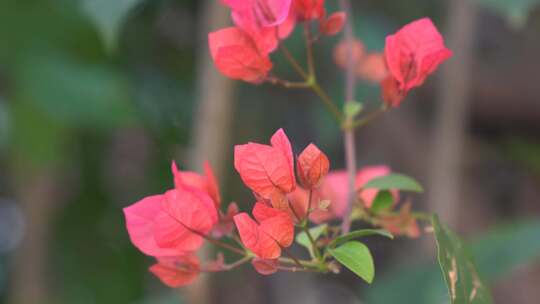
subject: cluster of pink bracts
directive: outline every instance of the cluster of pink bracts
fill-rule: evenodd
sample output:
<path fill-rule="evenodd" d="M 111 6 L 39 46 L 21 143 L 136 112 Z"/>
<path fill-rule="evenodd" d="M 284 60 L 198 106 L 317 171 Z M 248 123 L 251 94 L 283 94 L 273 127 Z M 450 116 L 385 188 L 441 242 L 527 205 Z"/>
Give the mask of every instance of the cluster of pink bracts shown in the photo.
<path fill-rule="evenodd" d="M 345 16 L 343 12 L 335 13 L 327 17 L 324 5 L 324 0 L 220 0 L 232 10 L 232 17 L 235 27 L 228 27 L 209 34 L 210 53 L 218 69 L 227 77 L 254 83 L 260 83 L 265 81 L 273 66 L 269 56 L 278 48 L 279 43 L 290 35 L 298 22 L 305 22 L 318 21 L 321 34 L 334 35 L 340 31 L 345 21 Z"/>
<path fill-rule="evenodd" d="M 234 165 L 245 185 L 254 193 L 256 202 L 252 211 L 253 219 L 248 213 L 239 213 L 236 203 L 229 204 L 226 212 L 221 212 L 221 201 L 218 184 L 209 165 L 205 165 L 204 175 L 179 171 L 173 162 L 172 168 L 175 187 L 162 194 L 147 197 L 124 209 L 128 233 L 133 244 L 145 254 L 156 258 L 157 262 L 149 270 L 170 287 L 179 287 L 191 283 L 201 271 L 221 271 L 230 269 L 221 256 L 202 265 L 195 253 L 206 240 L 239 252 L 251 261 L 256 270 L 262 274 L 271 274 L 278 270 L 280 256 L 283 250 L 292 245 L 295 233 L 295 224 L 304 224 L 308 220 L 318 224 L 347 216 L 347 174 L 343 171 L 329 171 L 329 159 L 315 145 L 310 144 L 295 160 L 289 140 L 281 128 L 272 137 L 269 145 L 251 143 L 235 146 Z M 275 51 L 281 41 L 290 35 L 298 22 L 318 23 L 319 35 L 333 35 L 342 30 L 346 15 L 341 11 L 327 16 L 323 0 L 220 0 L 231 9 L 235 25 L 209 34 L 210 51 L 217 68 L 228 77 L 254 83 L 268 81 L 272 65 L 270 54 Z M 347 66 L 346 54 L 352 54 L 358 76 L 381 84 L 383 98 L 387 106 L 397 107 L 410 90 L 421 85 L 436 68 L 453 54 L 445 46 L 442 37 L 429 19 L 425 18 L 412 22 L 387 38 L 384 53 L 366 53 L 360 40 L 339 44 L 335 51 L 335 59 L 338 65 Z M 397 235 L 417 237 L 420 233 L 416 220 L 411 214 L 410 203 L 404 203 L 398 213 L 381 214 L 376 224 Z M 369 180 L 389 174 L 391 170 L 385 166 L 364 167 L 357 173 L 356 186 L 358 207 L 370 209 L 379 190 L 362 188 Z M 218 239 L 231 236 L 235 239 L 238 234 L 244 248 L 231 247 Z M 391 191 L 394 209 L 399 201 L 399 191 Z"/>
<path fill-rule="evenodd" d="M 220 211 L 221 202 L 218 185 L 210 167 L 205 165 L 205 175 L 179 171 L 173 162 L 172 168 L 175 187 L 162 194 L 147 197 L 124 209 L 128 233 L 133 244 L 144 253 L 157 259 L 157 263 L 149 269 L 170 287 L 179 287 L 191 283 L 201 271 L 218 271 L 227 270 L 222 260 L 211 261 L 202 266 L 195 253 L 203 244 L 205 240 L 215 240 L 235 233 L 235 226 L 244 246 L 256 256 L 252 263 L 256 270 L 263 274 L 271 274 L 277 270 L 277 260 L 281 255 L 282 248 L 290 247 L 294 238 L 295 223 L 304 220 L 308 213 L 311 222 L 320 223 L 344 216 L 347 191 L 347 176 L 345 171 L 329 171 L 329 159 L 312 143 L 298 156 L 295 164 L 290 142 L 281 128 L 272 137 L 269 145 L 251 143 L 235 146 L 235 167 L 247 187 L 253 191 L 256 201 L 252 211 L 253 219 L 246 213 L 239 213 L 236 203 L 229 204 L 226 214 Z M 391 173 L 387 166 L 365 167 L 357 173 L 358 201 L 369 209 L 377 194 L 377 189 L 361 189 L 369 180 Z M 414 217 L 406 216 L 389 216 L 381 220 L 381 226 L 396 234 L 402 234 L 416 237 L 419 233 Z M 396 204 L 399 196 L 396 190 L 392 191 Z M 324 201 L 331 202 L 329 206 L 318 207 Z M 313 191 L 311 203 L 308 198 L 308 191 Z"/>
<path fill-rule="evenodd" d="M 345 21 L 345 13 L 339 11 L 327 17 L 323 0 L 221 0 L 225 5 L 230 6 L 235 27 L 225 28 L 209 34 L 209 45 L 212 57 L 218 70 L 229 78 L 255 83 L 261 83 L 268 80 L 273 66 L 270 56 L 277 48 L 281 42 L 289 36 L 298 22 L 317 22 L 320 35 L 335 35 L 341 30 Z M 423 18 L 407 25 L 394 34 L 387 37 L 384 53 L 375 52 L 366 54 L 360 41 L 345 41 L 338 45 L 335 52 L 336 63 L 344 68 L 348 64 L 345 59 L 349 42 L 353 45 L 353 58 L 357 65 L 356 71 L 359 77 L 374 82 L 380 83 L 383 99 L 388 106 L 397 107 L 410 90 L 423 84 L 425 80 L 438 66 L 452 55 L 451 51 L 445 47 L 443 38 L 429 18 Z"/>

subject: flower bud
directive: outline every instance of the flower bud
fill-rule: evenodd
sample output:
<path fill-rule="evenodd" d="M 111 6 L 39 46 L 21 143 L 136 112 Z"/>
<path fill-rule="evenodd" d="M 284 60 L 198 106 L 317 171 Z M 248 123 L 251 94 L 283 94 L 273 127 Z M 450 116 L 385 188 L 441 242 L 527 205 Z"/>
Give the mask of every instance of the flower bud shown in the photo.
<path fill-rule="evenodd" d="M 329 161 L 326 155 L 317 148 L 314 144 L 310 144 L 300 155 L 298 158 L 297 167 L 297 172 L 300 182 L 305 188 L 310 189 L 318 186 L 323 178 L 328 173 L 329 167 Z"/>

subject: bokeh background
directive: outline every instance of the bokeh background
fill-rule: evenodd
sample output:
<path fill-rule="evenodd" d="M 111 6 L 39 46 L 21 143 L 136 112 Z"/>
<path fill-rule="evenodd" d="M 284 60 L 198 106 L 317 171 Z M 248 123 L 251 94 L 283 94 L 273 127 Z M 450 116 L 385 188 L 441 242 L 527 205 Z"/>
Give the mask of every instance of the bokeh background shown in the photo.
<path fill-rule="evenodd" d="M 152 260 L 142 255 L 129 242 L 121 209 L 148 194 L 159 193 L 173 185 L 168 166 L 173 158 L 185 168 L 197 170 L 206 158 L 217 169 L 225 201 L 235 200 L 247 211 L 253 200 L 233 169 L 232 146 L 249 140 L 263 142 L 278 128 L 283 127 L 291 138 L 296 153 L 312 140 L 330 155 L 333 169 L 343 168 L 342 140 L 338 128 L 311 92 L 289 91 L 267 85 L 255 86 L 230 81 L 217 74 L 206 51 L 206 34 L 229 23 L 228 12 L 215 0 L 0 0 L 0 303 L 18 304 L 57 303 L 143 304 L 190 303 L 447 303 L 443 282 L 436 264 L 433 238 L 428 234 L 417 240 L 369 240 L 378 267 L 374 284 L 369 286 L 347 272 L 339 276 L 283 273 L 263 278 L 248 266 L 230 273 L 215 274 L 193 287 L 170 291 L 146 271 Z M 401 107 L 358 132 L 358 158 L 361 165 L 386 163 L 396 170 L 417 177 L 429 191 L 413 197 L 415 209 L 436 212 L 469 242 L 482 275 L 491 286 L 497 303 L 535 304 L 540 300 L 540 0 L 412 0 L 406 1 L 354 0 L 355 33 L 371 51 L 383 50 L 384 37 L 404 24 L 423 16 L 432 17 L 456 55 L 430 80 L 407 99 Z M 339 36 L 319 43 L 315 52 L 321 82 L 337 100 L 343 97 L 343 75 L 332 61 L 332 50 Z M 358 98 L 369 108 L 380 100 L 377 86 L 358 84 Z M 300 34 L 285 42 L 300 59 L 304 51 Z M 278 54 L 274 58 L 280 75 L 293 80 L 295 76 Z M 338 1 L 328 0 L 331 11 Z"/>

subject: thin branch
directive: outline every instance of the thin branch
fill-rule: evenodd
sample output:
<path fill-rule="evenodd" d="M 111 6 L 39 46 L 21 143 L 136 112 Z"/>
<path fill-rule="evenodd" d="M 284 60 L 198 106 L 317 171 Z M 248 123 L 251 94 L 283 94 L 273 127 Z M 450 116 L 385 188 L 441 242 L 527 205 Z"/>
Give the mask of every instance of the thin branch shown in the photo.
<path fill-rule="evenodd" d="M 246 256 L 241 259 L 236 261 L 236 262 L 229 264 L 223 266 L 224 270 L 231 270 L 240 266 L 250 261 L 253 258 L 250 256 Z"/>
<path fill-rule="evenodd" d="M 343 116 L 340 110 L 336 105 L 328 94 L 322 89 L 318 83 L 313 83 L 311 87 L 314 92 L 318 95 L 323 102 L 323 103 L 326 107 L 333 115 L 339 124 L 342 122 Z"/>
<path fill-rule="evenodd" d="M 345 234 L 350 231 L 351 221 L 351 217 L 350 217 L 355 196 L 355 178 L 357 165 L 356 164 L 356 149 L 355 144 L 354 129 L 349 128 L 344 130 L 344 143 L 346 166 L 348 178 L 348 197 L 346 210 L 342 225 L 342 233 Z M 345 39 L 347 43 L 347 66 L 346 73 L 345 96 L 345 102 L 348 103 L 353 102 L 355 95 L 355 86 L 356 82 L 355 75 L 355 71 L 356 61 L 353 55 L 353 45 L 352 45 L 354 36 L 353 27 L 353 19 L 351 5 L 349 0 L 340 0 L 341 9 L 347 14 L 347 20 L 344 31 Z M 344 125 L 348 125 L 352 124 L 352 117 L 347 117 Z"/>
<path fill-rule="evenodd" d="M 293 266 L 292 267 L 284 266 L 278 266 L 279 271 L 280 270 L 294 272 L 320 272 L 319 270 L 315 269 L 301 267 L 297 267 Z"/>
<path fill-rule="evenodd" d="M 370 113 L 364 117 L 353 122 L 350 126 L 353 129 L 359 128 L 364 126 L 368 124 L 382 115 L 388 111 L 388 107 L 384 106 L 383 106 L 378 109 Z"/>
<path fill-rule="evenodd" d="M 312 43 L 312 36 L 311 32 L 310 23 L 309 22 L 305 22 L 304 27 L 304 31 L 306 46 L 306 52 L 308 67 L 308 75 L 309 75 L 315 79 L 316 79 L 315 68 Z"/>
<path fill-rule="evenodd" d="M 298 73 L 305 79 L 308 79 L 308 75 L 290 52 L 287 47 L 282 44 L 280 44 L 280 49 L 286 58 L 292 66 L 296 71 Z"/>
<path fill-rule="evenodd" d="M 277 77 L 271 76 L 269 77 L 268 77 L 266 81 L 274 85 L 279 85 L 285 88 L 298 88 L 302 89 L 305 88 L 310 88 L 310 84 L 306 82 L 300 82 L 284 80 Z"/>
<path fill-rule="evenodd" d="M 321 255 L 317 246 L 315 240 L 311 234 L 311 233 L 308 227 L 307 222 L 309 219 L 309 213 L 310 213 L 313 190 L 310 190 L 309 193 L 308 204 L 308 208 L 306 214 L 306 220 L 302 226 L 302 228 L 306 234 L 311 244 L 313 252 L 318 261 L 321 261 Z"/>

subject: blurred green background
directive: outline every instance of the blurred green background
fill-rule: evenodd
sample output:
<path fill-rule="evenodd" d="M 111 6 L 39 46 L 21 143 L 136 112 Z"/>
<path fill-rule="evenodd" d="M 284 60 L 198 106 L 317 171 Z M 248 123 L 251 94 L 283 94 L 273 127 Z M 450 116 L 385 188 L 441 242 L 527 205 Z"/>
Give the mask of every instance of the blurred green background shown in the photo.
<path fill-rule="evenodd" d="M 0 0 L 0 303 L 20 304 L 33 303 L 179 303 L 198 296 L 192 289 L 168 290 L 146 271 L 152 260 L 142 255 L 129 242 L 121 209 L 146 195 L 162 192 L 173 185 L 168 166 L 173 158 L 184 168 L 199 168 L 202 156 L 216 165 L 225 201 L 236 201 L 247 211 L 253 200 L 232 168 L 232 146 L 249 140 L 263 142 L 278 128 L 284 127 L 297 154 L 311 140 L 329 154 L 334 169 L 343 167 L 343 150 L 339 129 L 310 92 L 288 91 L 267 85 L 255 86 L 227 81 L 215 72 L 206 52 L 206 34 L 227 24 L 227 12 L 214 0 Z M 494 0 L 400 1 L 354 0 L 356 34 L 371 51 L 381 51 L 385 36 L 412 20 L 428 15 L 435 21 L 457 55 L 399 108 L 358 133 L 358 157 L 361 165 L 385 163 L 397 170 L 419 178 L 431 192 L 414 198 L 414 209 L 440 212 L 442 219 L 468 239 L 482 274 L 491 285 L 497 303 L 540 303 L 540 58 L 540 6 L 537 0 Z M 211 303 L 446 303 L 444 285 L 436 267 L 433 238 L 428 234 L 419 240 L 370 240 L 377 267 L 375 282 L 371 288 L 348 273 L 338 277 L 300 274 L 280 274 L 263 278 L 248 267 L 229 273 L 212 275 L 204 294 Z M 333 63 L 331 50 L 340 37 L 331 37 L 316 46 L 317 68 L 323 85 L 338 101 L 343 95 L 343 74 Z M 378 87 L 359 83 L 357 96 L 369 108 L 378 103 Z M 296 77 L 278 53 L 273 58 L 279 75 L 290 80 Z M 299 59 L 304 53 L 300 32 L 286 42 Z M 336 9 L 335 1 L 327 1 L 330 12 Z"/>

